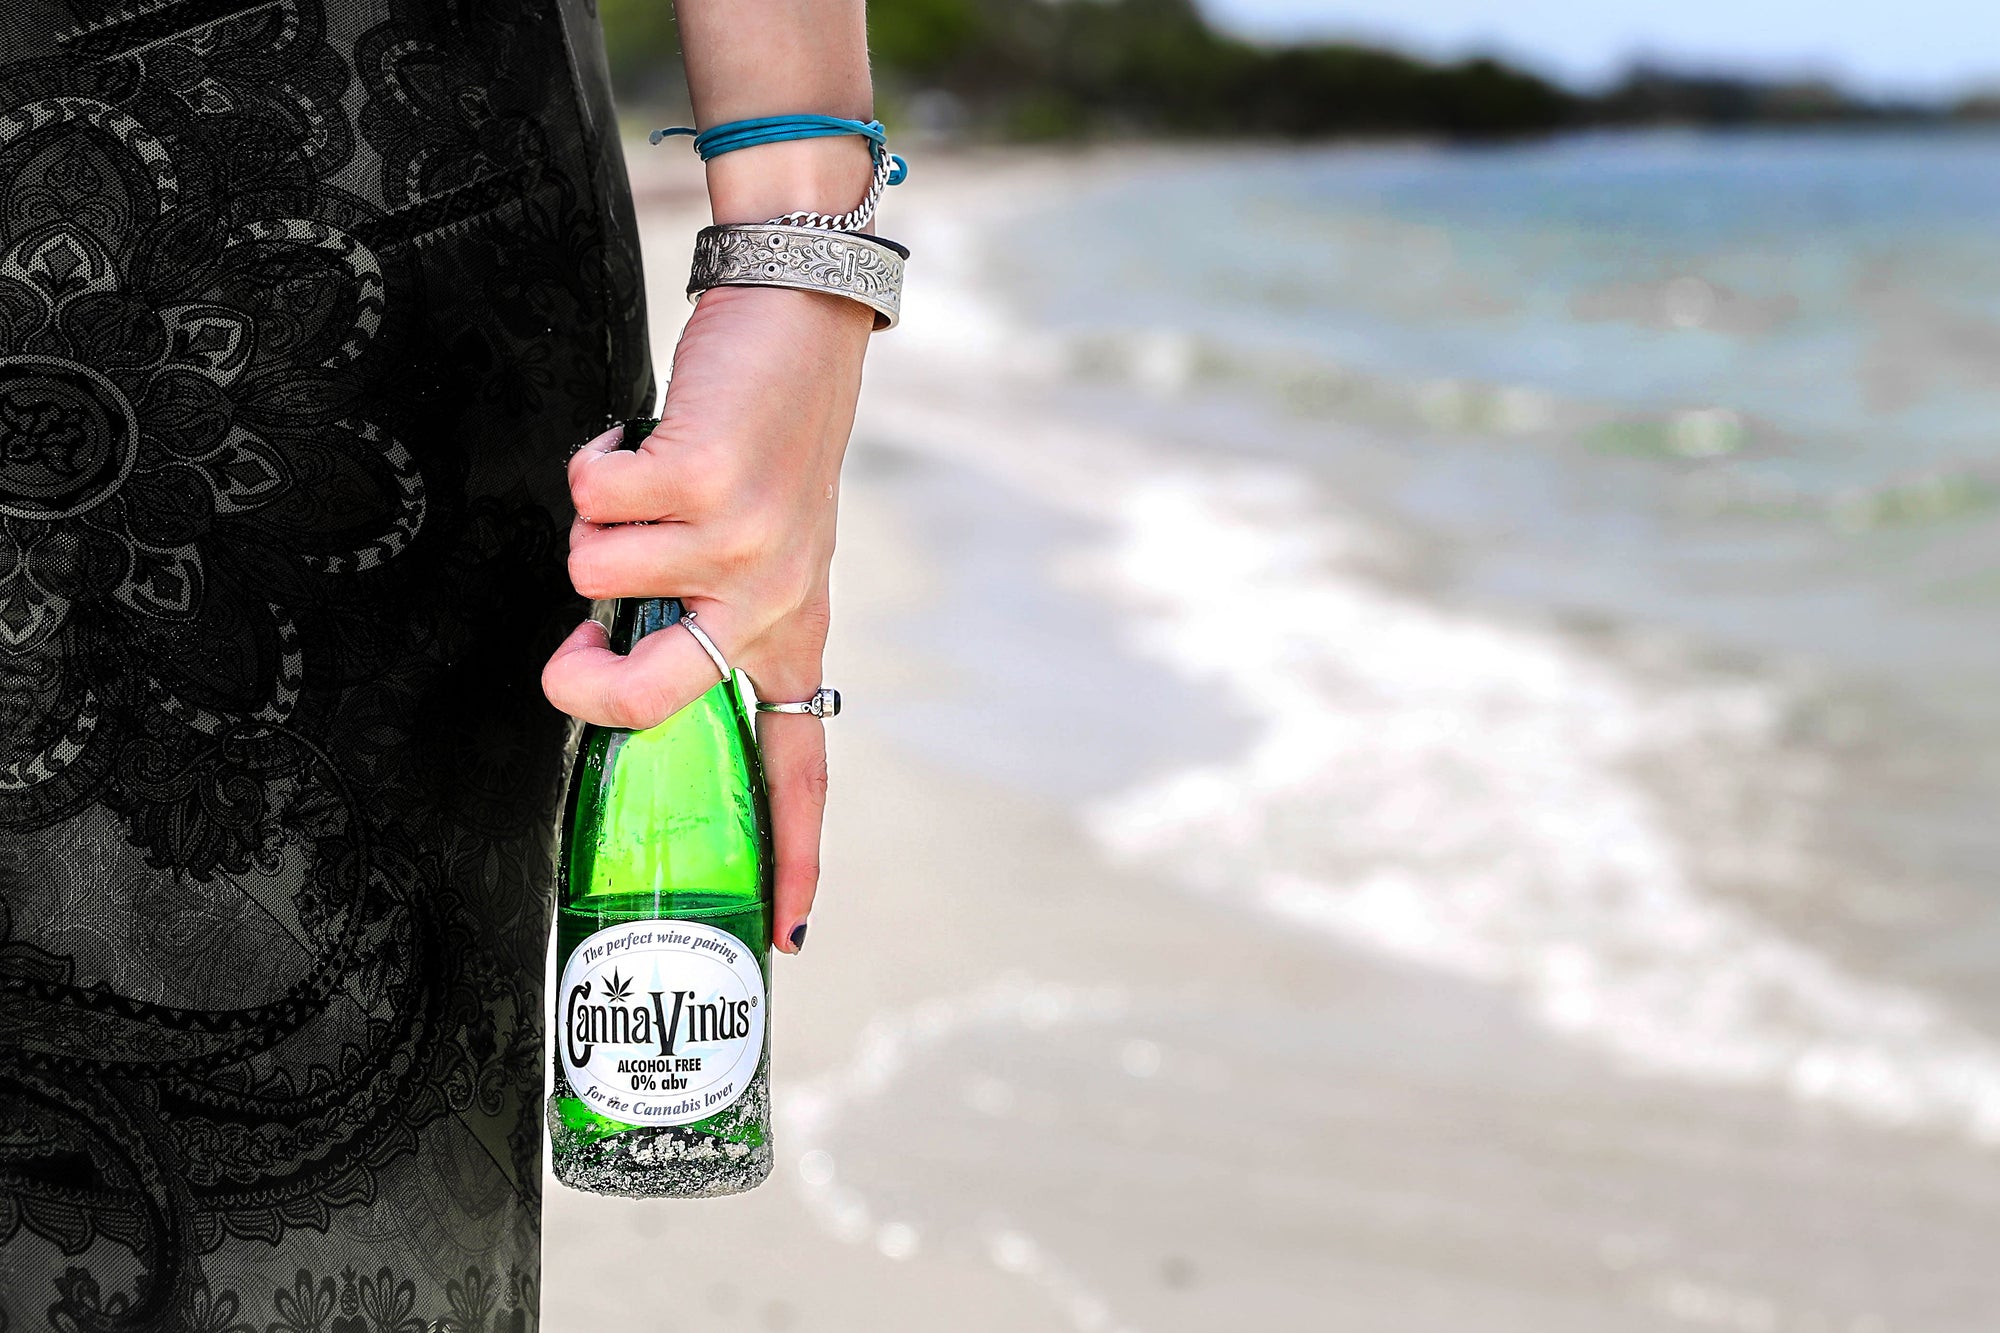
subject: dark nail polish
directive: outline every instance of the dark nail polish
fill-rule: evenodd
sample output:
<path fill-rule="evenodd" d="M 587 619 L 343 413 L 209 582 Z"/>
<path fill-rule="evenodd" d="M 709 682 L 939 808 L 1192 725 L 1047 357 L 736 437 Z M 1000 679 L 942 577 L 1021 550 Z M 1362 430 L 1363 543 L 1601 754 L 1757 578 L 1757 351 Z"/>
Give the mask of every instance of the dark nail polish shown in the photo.
<path fill-rule="evenodd" d="M 807 922 L 801 922 L 794 927 L 789 936 L 789 941 L 794 952 L 801 950 L 807 934 Z"/>

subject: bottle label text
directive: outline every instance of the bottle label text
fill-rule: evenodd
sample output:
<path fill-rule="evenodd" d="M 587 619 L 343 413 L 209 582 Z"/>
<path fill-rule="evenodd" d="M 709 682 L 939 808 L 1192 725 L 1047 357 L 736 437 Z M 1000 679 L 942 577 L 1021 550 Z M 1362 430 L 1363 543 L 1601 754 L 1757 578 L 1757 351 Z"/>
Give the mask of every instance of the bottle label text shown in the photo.
<path fill-rule="evenodd" d="M 761 970 L 752 950 L 731 934 L 697 922 L 663 919 L 628 923 L 598 931 L 579 943 L 565 964 L 558 992 L 555 1036 L 563 1069 L 577 1096 L 598 1113 L 633 1125 L 683 1125 L 716 1115 L 738 1100 L 750 1084 L 763 1050 L 767 1003 Z"/>

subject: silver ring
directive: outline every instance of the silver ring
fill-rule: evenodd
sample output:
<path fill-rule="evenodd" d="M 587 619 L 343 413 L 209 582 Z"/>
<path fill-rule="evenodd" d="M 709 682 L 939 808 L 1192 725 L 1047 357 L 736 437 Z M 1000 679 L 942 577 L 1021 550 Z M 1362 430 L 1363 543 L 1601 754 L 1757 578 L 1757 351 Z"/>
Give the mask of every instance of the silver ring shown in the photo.
<path fill-rule="evenodd" d="M 696 614 L 692 611 L 684 611 L 679 621 L 701 646 L 717 669 L 723 682 L 732 679 L 733 671 L 717 646 L 704 630 L 695 624 Z"/>
<path fill-rule="evenodd" d="M 821 687 L 806 701 L 783 703 L 770 703 L 759 701 L 756 705 L 757 712 L 810 715 L 816 718 L 832 718 L 841 712 L 841 697 L 838 690 L 830 687 Z"/>

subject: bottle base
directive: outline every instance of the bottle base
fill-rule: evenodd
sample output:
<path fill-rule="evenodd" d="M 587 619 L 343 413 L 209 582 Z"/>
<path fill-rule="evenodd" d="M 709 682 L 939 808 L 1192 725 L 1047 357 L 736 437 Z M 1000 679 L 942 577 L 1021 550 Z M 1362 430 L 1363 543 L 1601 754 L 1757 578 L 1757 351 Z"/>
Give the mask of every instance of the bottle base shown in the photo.
<path fill-rule="evenodd" d="M 749 1145 L 668 1130 L 634 1129 L 589 1142 L 565 1130 L 558 1122 L 552 1124 L 552 1172 L 561 1184 L 585 1192 L 634 1198 L 714 1198 L 746 1192 L 763 1183 L 770 1175 L 774 1159 L 768 1143 Z"/>

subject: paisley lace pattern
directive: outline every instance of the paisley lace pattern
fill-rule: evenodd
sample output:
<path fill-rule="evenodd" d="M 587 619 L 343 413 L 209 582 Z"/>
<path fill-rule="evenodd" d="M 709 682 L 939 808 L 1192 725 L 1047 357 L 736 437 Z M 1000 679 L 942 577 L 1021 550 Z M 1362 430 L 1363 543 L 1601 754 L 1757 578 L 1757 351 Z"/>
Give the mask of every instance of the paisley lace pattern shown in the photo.
<path fill-rule="evenodd" d="M 540 661 L 581 612 L 563 572 L 566 451 L 610 421 L 642 413 L 653 395 L 633 227 L 590 0 L 6 0 L 0 22 L 0 1332 L 513 1333 L 537 1322 L 541 977 L 565 722 L 539 698 Z"/>

